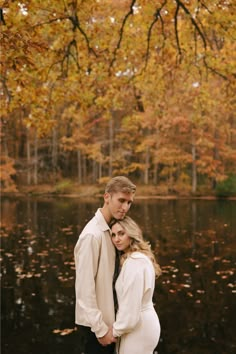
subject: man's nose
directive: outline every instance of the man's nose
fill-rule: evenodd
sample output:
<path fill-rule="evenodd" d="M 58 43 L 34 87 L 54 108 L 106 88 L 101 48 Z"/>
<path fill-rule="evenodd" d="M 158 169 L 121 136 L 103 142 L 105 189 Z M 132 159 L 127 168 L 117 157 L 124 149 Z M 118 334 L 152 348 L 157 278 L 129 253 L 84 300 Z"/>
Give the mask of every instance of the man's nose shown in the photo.
<path fill-rule="evenodd" d="M 127 212 L 128 212 L 129 208 L 130 208 L 130 204 L 127 202 L 125 202 L 125 204 L 124 202 L 122 206 L 124 211 Z"/>

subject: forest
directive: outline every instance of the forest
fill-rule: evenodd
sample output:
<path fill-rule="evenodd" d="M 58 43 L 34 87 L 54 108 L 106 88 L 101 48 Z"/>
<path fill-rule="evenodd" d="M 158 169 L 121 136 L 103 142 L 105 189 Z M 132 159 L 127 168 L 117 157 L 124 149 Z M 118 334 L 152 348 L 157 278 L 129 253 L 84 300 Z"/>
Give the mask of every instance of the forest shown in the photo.
<path fill-rule="evenodd" d="M 14 193 L 24 186 L 39 186 L 44 184 L 75 183 L 79 185 L 100 183 L 112 175 L 125 174 L 139 184 L 158 186 L 160 193 L 187 193 L 192 194 L 217 193 L 221 195 L 236 195 L 236 90 L 236 3 L 232 0 L 52 0 L 32 0 L 14 1 L 0 0 L 1 54 L 1 89 L 1 191 Z"/>

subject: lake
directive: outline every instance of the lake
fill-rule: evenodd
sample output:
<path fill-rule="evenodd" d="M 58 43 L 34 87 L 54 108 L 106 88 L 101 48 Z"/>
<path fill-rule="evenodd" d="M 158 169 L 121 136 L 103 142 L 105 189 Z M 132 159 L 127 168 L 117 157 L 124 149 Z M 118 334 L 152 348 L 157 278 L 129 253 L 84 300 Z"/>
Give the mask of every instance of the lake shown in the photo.
<path fill-rule="evenodd" d="M 157 280 L 154 301 L 155 307 L 159 316 L 162 330 L 160 341 L 154 353 L 163 354 L 185 353 L 190 354 L 232 354 L 236 352 L 235 327 L 236 310 L 235 306 L 236 286 L 235 278 L 236 258 L 236 202 L 232 200 L 188 200 L 136 199 L 129 214 L 137 221 L 143 230 L 145 238 L 149 240 L 156 254 L 163 271 L 162 276 Z M 74 283 L 75 273 L 73 250 L 79 234 L 85 224 L 93 215 L 102 202 L 100 199 L 87 200 L 72 198 L 1 198 L 1 271 L 2 289 L 1 293 L 2 347 L 2 354 L 80 354 L 74 320 Z"/>

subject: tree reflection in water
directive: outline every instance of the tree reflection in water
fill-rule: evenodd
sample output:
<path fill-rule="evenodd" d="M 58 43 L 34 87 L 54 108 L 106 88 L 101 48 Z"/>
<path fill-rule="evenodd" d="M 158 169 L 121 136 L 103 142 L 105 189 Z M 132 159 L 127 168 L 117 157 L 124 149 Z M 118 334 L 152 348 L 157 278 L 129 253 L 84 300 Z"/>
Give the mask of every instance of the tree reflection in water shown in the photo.
<path fill-rule="evenodd" d="M 162 328 L 161 338 L 156 351 L 160 354 L 186 353 L 190 354 L 228 354 L 236 352 L 234 319 L 235 309 L 235 255 L 236 205 L 235 201 L 141 200 L 137 200 L 129 214 L 138 221 L 156 252 L 164 273 L 157 281 L 154 302 L 159 315 Z M 99 200 L 76 201 L 72 199 L 53 199 L 49 200 L 35 199 L 3 199 L 2 204 L 1 247 L 2 269 L 2 354 L 23 354 L 27 353 L 38 354 L 49 354 L 80 353 L 74 322 L 74 268 L 73 251 L 79 232 L 94 213 L 100 204 Z"/>

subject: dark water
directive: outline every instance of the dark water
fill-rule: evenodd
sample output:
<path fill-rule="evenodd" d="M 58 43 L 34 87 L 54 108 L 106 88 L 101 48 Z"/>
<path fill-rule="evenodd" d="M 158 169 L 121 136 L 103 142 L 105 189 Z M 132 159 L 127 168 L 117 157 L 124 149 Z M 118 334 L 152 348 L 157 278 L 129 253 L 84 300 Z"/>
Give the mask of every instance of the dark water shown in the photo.
<path fill-rule="evenodd" d="M 161 338 L 156 351 L 159 354 L 185 353 L 190 354 L 230 354 L 236 352 L 235 329 L 235 299 L 236 293 L 235 274 L 236 252 L 236 201 L 228 201 L 150 200 L 148 201 L 137 200 L 129 214 L 141 225 L 145 235 L 150 241 L 157 254 L 164 273 L 157 282 L 154 301 L 160 320 L 162 329 Z M 79 353 L 79 345 L 74 327 L 74 272 L 73 251 L 79 232 L 101 204 L 101 200 L 55 199 L 1 199 L 1 251 L 2 265 L 1 269 L 2 289 L 1 309 L 2 325 L 1 344 L 2 354 L 72 354 Z"/>

